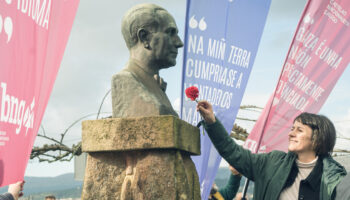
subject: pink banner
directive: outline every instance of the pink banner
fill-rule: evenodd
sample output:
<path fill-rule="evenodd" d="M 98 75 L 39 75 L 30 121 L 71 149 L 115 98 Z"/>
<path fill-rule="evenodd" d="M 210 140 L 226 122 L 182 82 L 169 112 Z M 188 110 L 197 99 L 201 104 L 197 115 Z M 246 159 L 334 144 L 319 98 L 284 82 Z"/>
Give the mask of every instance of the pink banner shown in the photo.
<path fill-rule="evenodd" d="M 19 180 L 23 180 L 25 170 L 37 132 L 39 128 L 62 58 L 79 2 L 79 0 L 0 0 L 0 186 L 4 186 Z"/>
<path fill-rule="evenodd" d="M 327 1 L 309 0 L 306 6 L 296 32 L 290 48 L 275 91 L 266 106 L 248 138 L 244 146 L 254 152 L 269 152 L 273 150 L 278 150 L 287 151 L 288 143 L 288 133 L 292 125 L 294 118 L 302 112 L 308 112 L 317 113 L 326 100 L 342 73 L 348 65 L 350 57 L 350 0 L 333 0 Z"/>

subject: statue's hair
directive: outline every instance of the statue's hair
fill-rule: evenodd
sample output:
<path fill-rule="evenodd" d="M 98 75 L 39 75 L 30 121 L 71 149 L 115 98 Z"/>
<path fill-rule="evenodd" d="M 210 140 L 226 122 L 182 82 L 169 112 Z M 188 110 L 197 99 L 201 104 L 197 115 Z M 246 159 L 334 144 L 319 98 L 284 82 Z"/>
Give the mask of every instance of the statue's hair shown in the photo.
<path fill-rule="evenodd" d="M 157 12 L 161 10 L 166 11 L 165 9 L 161 7 L 154 4 L 140 4 L 133 7 L 127 11 L 122 20 L 122 25 L 121 27 L 123 36 L 125 41 L 128 48 L 129 49 L 138 43 L 138 38 L 137 33 L 140 28 L 145 28 L 143 29 L 149 30 L 153 28 L 157 28 L 159 24 L 159 17 Z"/>

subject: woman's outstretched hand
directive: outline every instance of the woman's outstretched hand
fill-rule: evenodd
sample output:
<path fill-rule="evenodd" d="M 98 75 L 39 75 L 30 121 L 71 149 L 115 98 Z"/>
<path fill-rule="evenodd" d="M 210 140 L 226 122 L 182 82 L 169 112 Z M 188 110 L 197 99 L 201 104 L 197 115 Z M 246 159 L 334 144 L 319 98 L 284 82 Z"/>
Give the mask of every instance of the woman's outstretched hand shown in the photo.
<path fill-rule="evenodd" d="M 23 196 L 23 188 L 25 181 L 19 181 L 13 184 L 10 184 L 8 188 L 8 192 L 12 194 L 13 198 L 16 200 L 18 200 L 19 197 Z"/>
<path fill-rule="evenodd" d="M 204 100 L 203 101 L 199 101 L 197 104 L 197 111 L 199 111 L 204 120 L 207 124 L 212 124 L 216 122 L 215 116 L 213 112 L 213 108 L 211 104 L 208 102 Z"/>

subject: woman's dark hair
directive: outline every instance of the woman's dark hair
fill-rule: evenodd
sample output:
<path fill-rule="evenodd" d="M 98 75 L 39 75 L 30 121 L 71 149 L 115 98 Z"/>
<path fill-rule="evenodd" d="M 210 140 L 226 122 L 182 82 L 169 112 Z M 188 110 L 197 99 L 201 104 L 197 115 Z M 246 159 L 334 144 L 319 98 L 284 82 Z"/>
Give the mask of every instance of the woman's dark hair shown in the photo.
<path fill-rule="evenodd" d="M 318 155 L 328 155 L 332 152 L 335 145 L 336 139 L 336 131 L 334 126 L 332 122 L 326 117 L 322 115 L 313 114 L 311 113 L 303 112 L 293 120 L 296 121 L 308 126 L 312 129 L 312 137 L 311 139 L 313 144 L 313 148 L 317 156 Z"/>
<path fill-rule="evenodd" d="M 45 196 L 45 200 L 48 199 L 54 199 L 55 200 L 57 198 L 53 195 L 47 195 L 49 196 Z"/>

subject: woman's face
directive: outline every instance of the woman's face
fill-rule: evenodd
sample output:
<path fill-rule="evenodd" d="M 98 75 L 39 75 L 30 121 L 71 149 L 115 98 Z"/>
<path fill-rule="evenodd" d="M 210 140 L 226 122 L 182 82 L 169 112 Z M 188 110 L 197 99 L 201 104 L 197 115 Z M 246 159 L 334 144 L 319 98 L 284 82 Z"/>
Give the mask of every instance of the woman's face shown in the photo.
<path fill-rule="evenodd" d="M 302 153 L 310 152 L 314 152 L 313 148 L 312 139 L 312 129 L 308 126 L 301 123 L 302 122 L 295 121 L 292 128 L 288 135 L 289 137 L 289 144 L 288 149 L 289 151 L 297 153 L 297 154 Z"/>

